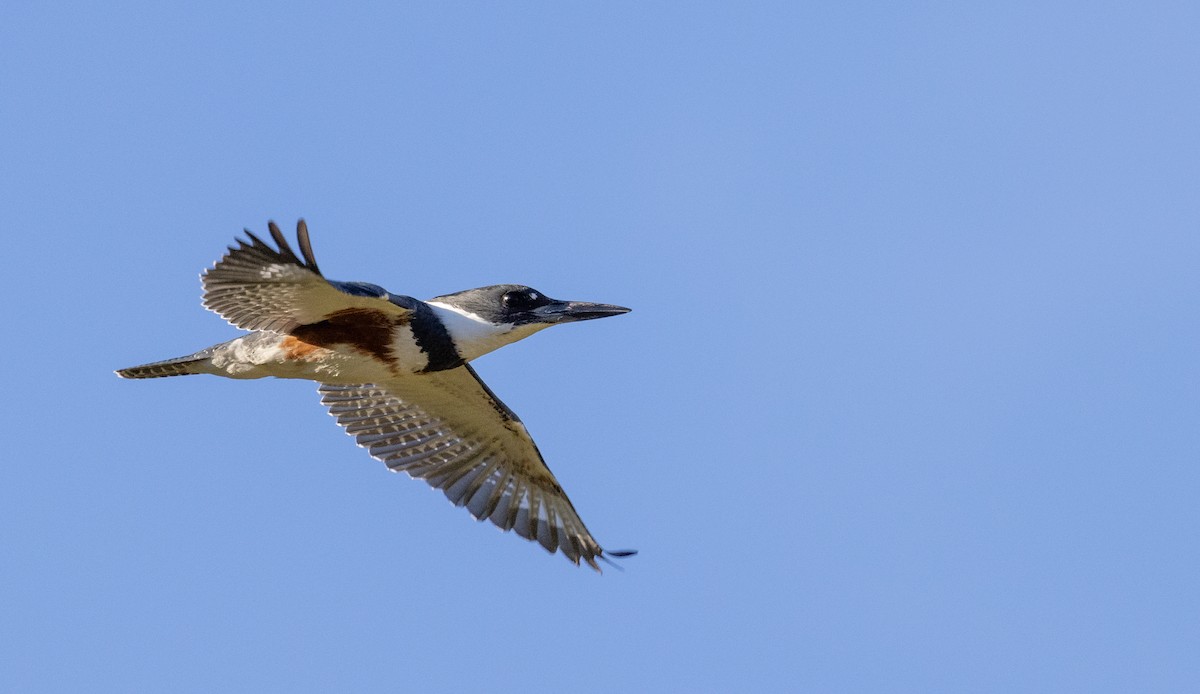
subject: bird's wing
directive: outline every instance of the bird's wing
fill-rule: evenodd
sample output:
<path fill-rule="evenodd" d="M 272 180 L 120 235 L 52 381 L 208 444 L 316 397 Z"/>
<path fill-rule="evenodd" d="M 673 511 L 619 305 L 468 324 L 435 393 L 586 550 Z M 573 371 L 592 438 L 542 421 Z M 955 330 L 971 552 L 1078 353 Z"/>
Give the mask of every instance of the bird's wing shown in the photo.
<path fill-rule="evenodd" d="M 317 323 L 343 311 L 372 310 L 393 318 L 404 319 L 412 313 L 410 297 L 392 297 L 383 288 L 367 283 L 330 281 L 323 278 L 314 258 L 305 221 L 300 220 L 296 228 L 302 258 L 296 255 L 275 223 L 269 222 L 269 230 L 279 249 L 275 249 L 246 230 L 251 242 L 238 239 L 238 247 L 229 247 L 229 252 L 202 276 L 204 306 L 217 313 L 237 327 L 248 330 L 264 330 L 286 333 L 301 325 Z"/>
<path fill-rule="evenodd" d="M 400 377 L 385 383 L 360 385 L 320 385 L 323 403 L 357 443 L 394 471 L 403 471 L 443 491 L 456 506 L 465 506 L 477 520 L 488 519 L 503 530 L 515 530 L 520 536 L 537 541 L 551 553 L 560 550 L 577 565 L 581 558 L 599 571 L 596 559 L 605 553 L 584 525 L 518 417 L 492 393 L 468 364 L 457 368 L 418 376 Z M 609 552 L 614 556 L 625 556 L 627 552 Z"/>

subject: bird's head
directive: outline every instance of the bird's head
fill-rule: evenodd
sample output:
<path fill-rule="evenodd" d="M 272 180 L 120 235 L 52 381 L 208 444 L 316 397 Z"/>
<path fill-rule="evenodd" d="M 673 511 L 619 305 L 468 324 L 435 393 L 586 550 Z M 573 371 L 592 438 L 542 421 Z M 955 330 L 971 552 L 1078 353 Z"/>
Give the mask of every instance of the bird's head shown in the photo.
<path fill-rule="evenodd" d="M 468 360 L 525 337 L 553 325 L 625 314 L 631 309 L 610 304 L 552 299 L 539 291 L 524 285 L 502 284 L 467 290 L 437 297 L 426 302 L 438 309 L 444 323 L 462 356 Z"/>

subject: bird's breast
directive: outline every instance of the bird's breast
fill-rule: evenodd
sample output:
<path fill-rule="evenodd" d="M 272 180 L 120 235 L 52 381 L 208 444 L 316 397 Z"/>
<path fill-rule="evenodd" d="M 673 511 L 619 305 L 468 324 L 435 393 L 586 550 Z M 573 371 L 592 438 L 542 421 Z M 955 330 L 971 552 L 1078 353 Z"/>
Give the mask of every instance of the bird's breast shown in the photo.
<path fill-rule="evenodd" d="M 370 383 L 427 370 L 429 359 L 406 322 L 393 320 L 371 311 L 345 311 L 318 322 L 301 326 L 284 335 L 268 332 L 257 332 L 223 345 L 213 364 L 237 378 L 256 378 L 266 376 L 285 378 L 301 378 L 334 383 Z"/>
<path fill-rule="evenodd" d="M 287 378 L 310 378 L 318 381 L 369 383 L 397 376 L 454 368 L 463 362 L 443 324 L 428 306 L 419 305 L 411 316 L 399 316 L 369 309 L 353 308 L 335 312 L 318 321 L 296 327 L 288 334 L 259 333 L 242 341 L 234 341 L 223 356 L 241 377 L 277 376 Z"/>
<path fill-rule="evenodd" d="M 384 362 L 394 362 L 392 351 L 393 333 L 404 326 L 402 320 L 379 311 L 353 308 L 334 312 L 321 321 L 296 327 L 288 337 L 294 338 L 298 352 L 302 353 L 309 348 L 332 348 L 336 346 L 345 346 L 374 357 Z"/>
<path fill-rule="evenodd" d="M 322 321 L 297 327 L 280 343 L 280 347 L 289 358 L 301 361 L 326 358 L 328 351 L 344 354 L 356 354 L 389 369 L 394 375 L 424 371 L 430 362 L 414 332 L 413 320 L 369 309 L 347 309 L 331 314 Z"/>

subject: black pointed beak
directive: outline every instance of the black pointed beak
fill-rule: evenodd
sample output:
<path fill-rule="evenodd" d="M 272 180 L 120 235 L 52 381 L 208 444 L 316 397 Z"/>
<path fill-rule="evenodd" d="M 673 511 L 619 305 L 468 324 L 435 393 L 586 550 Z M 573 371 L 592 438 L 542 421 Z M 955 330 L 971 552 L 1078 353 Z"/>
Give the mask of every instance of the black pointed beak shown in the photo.
<path fill-rule="evenodd" d="M 630 312 L 631 309 L 616 305 L 586 302 L 566 301 L 556 301 L 533 310 L 546 323 L 557 323 L 581 321 L 614 316 Z"/>

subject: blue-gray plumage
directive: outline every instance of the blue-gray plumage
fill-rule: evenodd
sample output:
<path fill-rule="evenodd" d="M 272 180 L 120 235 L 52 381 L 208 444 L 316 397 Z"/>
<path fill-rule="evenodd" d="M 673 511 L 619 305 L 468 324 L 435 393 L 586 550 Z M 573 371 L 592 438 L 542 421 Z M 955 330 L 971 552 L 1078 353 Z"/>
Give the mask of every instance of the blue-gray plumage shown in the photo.
<path fill-rule="evenodd" d="M 251 233 L 203 275 L 203 304 L 249 334 L 190 355 L 117 371 L 123 378 L 148 378 L 205 373 L 234 378 L 302 378 L 319 382 L 322 400 L 341 426 L 376 458 L 442 490 L 455 505 L 466 506 L 473 516 L 537 542 L 551 552 L 560 551 L 576 565 L 582 560 L 598 570 L 597 560 L 633 553 L 604 551 L 589 533 L 516 414 L 483 383 L 468 361 L 555 324 L 619 315 L 630 309 L 607 304 L 559 301 L 523 285 L 496 285 L 440 296 L 427 301 L 390 293 L 376 284 L 327 280 L 317 266 L 304 220 L 297 225 L 300 256 L 294 252 L 274 222 L 268 224 L 276 249 Z"/>

